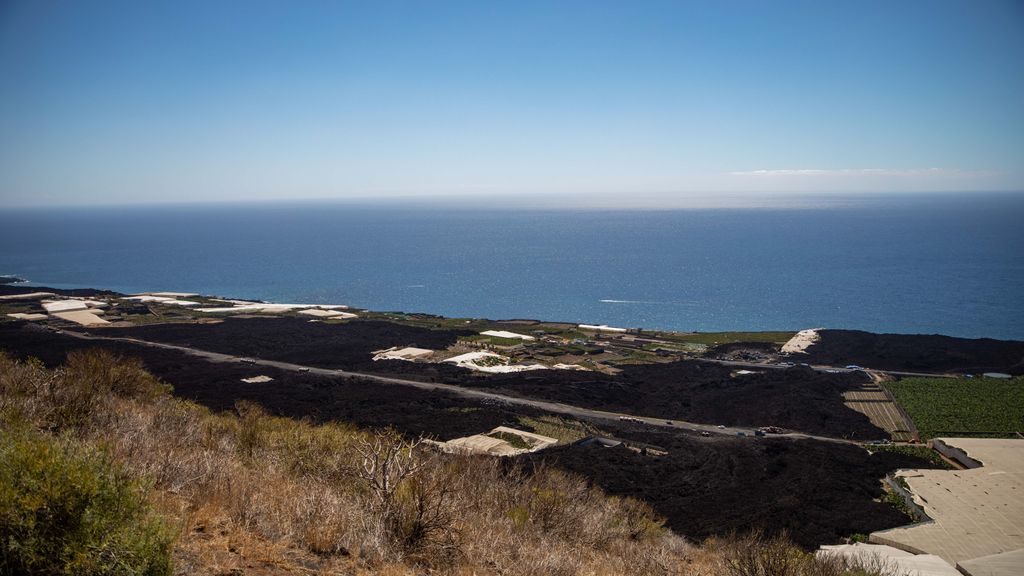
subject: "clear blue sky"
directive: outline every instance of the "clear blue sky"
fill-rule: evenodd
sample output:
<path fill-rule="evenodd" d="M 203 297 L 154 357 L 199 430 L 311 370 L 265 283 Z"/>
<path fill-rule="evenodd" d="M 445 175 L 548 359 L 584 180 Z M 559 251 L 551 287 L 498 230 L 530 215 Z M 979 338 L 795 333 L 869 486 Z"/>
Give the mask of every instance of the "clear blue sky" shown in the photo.
<path fill-rule="evenodd" d="M 607 196 L 629 204 L 631 198 L 649 194 L 671 201 L 700 194 L 1024 189 L 1024 3 L 1018 1 L 666 2 L 593 1 L 423 2 L 29 1 L 0 1 L 0 198 L 3 206 L 27 205 L 339 197 L 574 194 Z"/>

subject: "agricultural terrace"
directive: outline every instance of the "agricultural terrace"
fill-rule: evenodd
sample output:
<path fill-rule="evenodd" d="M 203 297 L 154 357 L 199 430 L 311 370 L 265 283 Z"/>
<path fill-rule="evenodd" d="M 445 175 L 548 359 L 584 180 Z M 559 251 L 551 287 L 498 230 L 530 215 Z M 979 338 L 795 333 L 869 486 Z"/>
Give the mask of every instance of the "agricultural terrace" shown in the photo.
<path fill-rule="evenodd" d="M 931 438 L 944 435 L 959 435 L 1001 437 L 1009 436 L 1016 432 L 1024 432 L 1024 376 L 1008 380 L 984 378 L 966 379 L 922 378 L 910 378 L 884 384 L 913 420 L 922 438 Z"/>

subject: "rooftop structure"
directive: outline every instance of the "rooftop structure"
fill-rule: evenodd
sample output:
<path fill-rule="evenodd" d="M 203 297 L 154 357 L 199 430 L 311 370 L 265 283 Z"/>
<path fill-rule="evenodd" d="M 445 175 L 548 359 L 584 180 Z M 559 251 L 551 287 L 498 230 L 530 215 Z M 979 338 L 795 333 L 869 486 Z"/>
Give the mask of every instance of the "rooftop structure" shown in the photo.
<path fill-rule="evenodd" d="M 1024 439 L 942 438 L 932 442 L 938 451 L 969 468 L 965 470 L 900 470 L 895 475 L 905 481 L 915 502 L 931 520 L 908 526 L 871 533 L 870 542 L 893 546 L 910 552 L 936 554 L 951 564 L 966 563 L 985 557 L 1013 552 L 1024 548 Z M 1017 574 L 1024 574 L 1024 562 L 1016 565 Z M 1024 561 L 1024 554 L 1009 557 L 1017 562 Z"/>

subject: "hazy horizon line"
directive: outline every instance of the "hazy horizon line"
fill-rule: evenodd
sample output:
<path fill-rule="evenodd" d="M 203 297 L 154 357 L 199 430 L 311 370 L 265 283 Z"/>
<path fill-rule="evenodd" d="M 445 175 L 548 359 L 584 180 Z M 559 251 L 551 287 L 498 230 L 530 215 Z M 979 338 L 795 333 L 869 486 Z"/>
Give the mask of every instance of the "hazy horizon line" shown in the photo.
<path fill-rule="evenodd" d="M 633 210 L 644 211 L 728 208 L 732 209 L 795 208 L 829 207 L 856 201 L 966 197 L 1008 197 L 1024 195 L 1024 190 L 959 190 L 884 192 L 870 191 L 836 192 L 832 191 L 812 192 L 801 191 L 780 193 L 742 192 L 672 195 L 661 193 L 638 193 L 623 199 L 622 194 L 602 193 L 587 194 L 575 193 L 548 194 L 532 192 L 484 195 L 464 193 L 433 194 L 429 195 L 403 194 L 238 199 L 130 201 L 126 202 L 67 203 L 32 203 L 1 206 L 0 211 L 67 210 L 153 208 L 253 207 L 266 206 L 307 205 L 396 206 L 411 208 L 519 209 L 590 210 Z"/>

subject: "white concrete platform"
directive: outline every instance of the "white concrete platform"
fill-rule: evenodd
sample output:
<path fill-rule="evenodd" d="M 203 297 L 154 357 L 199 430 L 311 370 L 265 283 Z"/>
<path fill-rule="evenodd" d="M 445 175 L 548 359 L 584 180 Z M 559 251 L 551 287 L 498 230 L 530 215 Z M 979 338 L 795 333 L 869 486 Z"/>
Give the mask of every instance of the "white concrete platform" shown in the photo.
<path fill-rule="evenodd" d="M 0 300 L 20 300 L 35 299 L 35 300 L 57 296 L 55 293 L 45 292 L 33 292 L 29 293 L 6 295 L 0 296 Z"/>
<path fill-rule="evenodd" d="M 42 306 L 48 313 L 52 314 L 60 312 L 65 312 L 79 310 L 86 310 L 88 307 L 84 301 L 80 300 L 59 300 L 55 301 L 43 301 Z"/>
<path fill-rule="evenodd" d="M 1024 548 L 1014 551 L 972 559 L 958 563 L 958 569 L 967 576 L 1019 576 L 1024 574 Z"/>
<path fill-rule="evenodd" d="M 953 566 L 937 556 L 929 554 L 917 555 L 890 546 L 859 543 L 849 545 L 821 546 L 816 555 L 820 557 L 829 556 L 838 556 L 862 562 L 869 567 L 882 563 L 905 576 L 962 576 Z"/>
<path fill-rule="evenodd" d="M 953 565 L 981 557 L 1011 552 L 1024 548 L 1024 439 L 941 438 L 936 441 L 961 450 L 971 459 L 980 462 L 983 466 L 965 470 L 901 470 L 895 474 L 905 480 L 916 502 L 932 520 L 908 526 L 872 533 L 869 541 L 911 551 L 938 555 Z"/>
<path fill-rule="evenodd" d="M 6 316 L 13 318 L 21 320 L 32 321 L 40 321 L 45 320 L 49 317 L 45 314 L 39 313 L 11 313 Z"/>
<path fill-rule="evenodd" d="M 52 316 L 84 326 L 92 326 L 110 324 L 107 320 L 101 318 L 91 311 L 83 310 L 75 310 L 66 312 L 59 312 L 52 314 Z"/>

